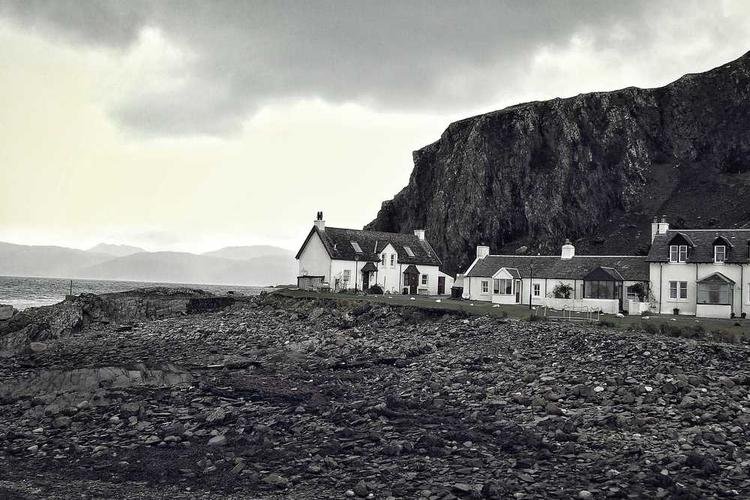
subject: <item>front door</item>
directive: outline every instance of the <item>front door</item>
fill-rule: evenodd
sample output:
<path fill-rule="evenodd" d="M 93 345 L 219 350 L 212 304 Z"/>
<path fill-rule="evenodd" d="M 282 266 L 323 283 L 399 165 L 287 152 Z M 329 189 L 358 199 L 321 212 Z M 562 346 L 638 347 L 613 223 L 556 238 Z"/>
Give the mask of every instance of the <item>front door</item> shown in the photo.
<path fill-rule="evenodd" d="M 370 272 L 366 271 L 362 271 L 362 290 L 366 292 L 369 288 L 369 278 Z"/>
<path fill-rule="evenodd" d="M 437 291 L 438 295 L 444 295 L 445 293 L 445 277 L 440 276 L 439 278 L 438 276 L 438 282 Z"/>
<path fill-rule="evenodd" d="M 419 275 L 417 274 L 405 274 L 405 282 L 409 289 L 409 294 L 416 295 L 417 291 Z"/>
<path fill-rule="evenodd" d="M 520 280 L 515 280 L 515 302 L 517 303 L 521 303 L 522 299 L 522 281 Z"/>

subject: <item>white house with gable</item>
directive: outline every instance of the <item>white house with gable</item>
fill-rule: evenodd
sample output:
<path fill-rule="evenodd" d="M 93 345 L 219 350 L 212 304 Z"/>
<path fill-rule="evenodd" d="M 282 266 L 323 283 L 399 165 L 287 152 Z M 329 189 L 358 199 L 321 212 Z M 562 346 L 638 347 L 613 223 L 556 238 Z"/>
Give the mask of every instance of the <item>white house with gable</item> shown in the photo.
<path fill-rule="evenodd" d="M 652 223 L 652 244 L 648 257 L 654 302 L 659 313 L 723 318 L 740 317 L 750 311 L 750 229 L 671 229 L 665 218 Z"/>
<path fill-rule="evenodd" d="M 454 279 L 440 270 L 441 261 L 427 240 L 425 230 L 416 230 L 411 234 L 396 233 L 327 227 L 323 218 L 322 212 L 318 212 L 315 222 L 296 256 L 299 264 L 298 286 L 303 289 L 317 289 L 329 287 L 333 290 L 367 290 L 376 283 L 387 293 L 437 295 L 449 294 Z"/>

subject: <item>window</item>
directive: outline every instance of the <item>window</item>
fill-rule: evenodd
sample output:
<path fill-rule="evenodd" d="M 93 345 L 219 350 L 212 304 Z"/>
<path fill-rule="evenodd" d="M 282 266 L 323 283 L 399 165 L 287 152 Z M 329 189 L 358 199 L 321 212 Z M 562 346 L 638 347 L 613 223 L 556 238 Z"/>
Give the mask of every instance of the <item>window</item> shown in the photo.
<path fill-rule="evenodd" d="M 358 243 L 354 241 L 352 241 L 350 242 L 356 253 L 362 253 L 362 250 Z"/>
<path fill-rule="evenodd" d="M 714 248 L 714 259 L 716 263 L 721 263 L 725 262 L 726 258 L 726 246 L 722 245 L 716 245 Z"/>
<path fill-rule="evenodd" d="M 489 293 L 489 282 L 487 281 L 481 281 L 481 292 L 484 293 Z"/>
<path fill-rule="evenodd" d="M 415 255 L 411 248 L 408 246 L 404 246 L 404 249 L 409 257 L 414 257 Z"/>
<path fill-rule="evenodd" d="M 382 254 L 381 257 L 381 263 L 384 267 L 386 264 L 386 254 Z"/>
<path fill-rule="evenodd" d="M 688 249 L 687 245 L 670 245 L 670 262 L 686 262 L 687 259 Z"/>
<path fill-rule="evenodd" d="M 670 281 L 669 284 L 670 285 L 669 298 L 673 300 L 683 300 L 687 299 L 687 281 Z"/>
<path fill-rule="evenodd" d="M 615 293 L 618 288 L 622 284 L 619 282 L 615 283 L 614 281 L 584 281 L 584 298 L 601 299 L 612 299 L 616 298 Z"/>
<path fill-rule="evenodd" d="M 541 292 L 540 288 L 540 284 L 536 283 L 537 284 L 533 284 L 533 295 L 537 297 L 540 296 Z"/>
<path fill-rule="evenodd" d="M 494 293 L 502 295 L 511 295 L 512 291 L 513 279 L 494 279 Z"/>
<path fill-rule="evenodd" d="M 350 279 L 351 271 L 349 270 L 344 270 L 343 273 L 343 280 L 344 282 L 348 282 Z"/>
<path fill-rule="evenodd" d="M 395 254 L 390 254 L 390 265 L 391 267 L 395 267 Z"/>
<path fill-rule="evenodd" d="M 428 275 L 424 274 L 421 277 L 421 284 L 423 285 L 427 285 L 428 283 Z"/>
<path fill-rule="evenodd" d="M 698 283 L 697 298 L 697 304 L 706 304 L 729 305 L 731 304 L 731 294 L 732 286 L 727 283 Z"/>

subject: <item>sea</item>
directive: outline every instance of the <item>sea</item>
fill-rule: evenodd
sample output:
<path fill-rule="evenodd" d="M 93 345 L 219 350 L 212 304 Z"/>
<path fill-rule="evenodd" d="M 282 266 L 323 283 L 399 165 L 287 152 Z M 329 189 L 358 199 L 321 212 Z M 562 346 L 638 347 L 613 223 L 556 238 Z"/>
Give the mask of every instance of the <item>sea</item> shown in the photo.
<path fill-rule="evenodd" d="M 0 304 L 12 305 L 19 310 L 58 303 L 64 300 L 65 296 L 71 293 L 71 280 L 55 278 L 17 277 L 0 276 Z M 81 293 L 102 293 L 126 291 L 138 288 L 162 286 L 199 289 L 218 294 L 224 294 L 229 291 L 233 291 L 237 295 L 257 295 L 264 290 L 270 290 L 269 287 L 170 283 L 94 280 L 72 279 L 72 294 L 77 295 Z"/>

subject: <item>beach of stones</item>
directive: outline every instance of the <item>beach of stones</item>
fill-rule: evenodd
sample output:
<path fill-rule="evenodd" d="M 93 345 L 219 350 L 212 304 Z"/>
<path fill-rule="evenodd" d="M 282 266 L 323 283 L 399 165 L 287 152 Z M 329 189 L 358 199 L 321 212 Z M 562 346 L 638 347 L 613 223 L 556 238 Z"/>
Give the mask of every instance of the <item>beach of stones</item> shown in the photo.
<path fill-rule="evenodd" d="M 676 338 L 582 324 L 536 323 L 362 302 L 288 298 L 275 293 L 237 301 L 219 311 L 147 320 L 91 323 L 77 331 L 32 343 L 0 359 L 0 498 L 426 498 L 690 498 L 750 495 L 748 346 Z"/>

